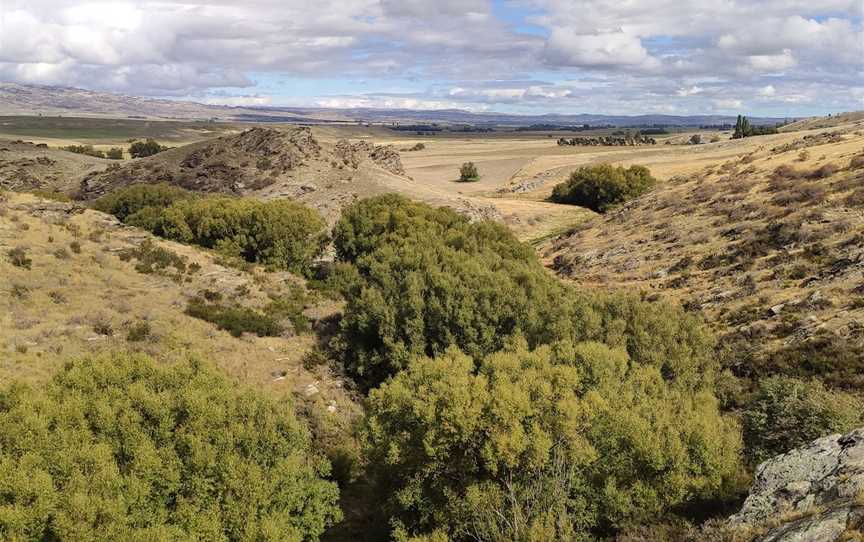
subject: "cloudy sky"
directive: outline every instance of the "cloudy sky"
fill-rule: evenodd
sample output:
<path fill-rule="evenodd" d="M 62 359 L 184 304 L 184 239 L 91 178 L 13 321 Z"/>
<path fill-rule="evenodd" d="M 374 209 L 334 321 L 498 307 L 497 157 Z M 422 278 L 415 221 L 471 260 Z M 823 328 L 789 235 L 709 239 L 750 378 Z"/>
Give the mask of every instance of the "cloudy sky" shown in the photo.
<path fill-rule="evenodd" d="M 524 113 L 747 113 L 759 115 L 795 116 L 864 109 L 864 0 L 309 0 L 127 1 L 0 0 L 0 81 L 64 85 L 139 95 L 186 98 L 215 103 L 344 107 L 456 108 Z"/>

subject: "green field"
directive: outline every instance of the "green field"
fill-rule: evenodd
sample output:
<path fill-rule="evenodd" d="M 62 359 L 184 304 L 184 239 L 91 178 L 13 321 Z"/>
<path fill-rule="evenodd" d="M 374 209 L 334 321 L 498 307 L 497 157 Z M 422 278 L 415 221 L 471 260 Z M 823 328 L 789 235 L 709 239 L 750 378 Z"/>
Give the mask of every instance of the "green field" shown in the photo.
<path fill-rule="evenodd" d="M 148 138 L 149 137 L 174 143 L 185 143 L 215 137 L 229 131 L 237 130 L 234 124 L 203 121 L 159 121 L 136 119 L 119 119 L 71 117 L 26 116 L 0 116 L 0 137 L 42 139 L 48 141 L 60 140 L 98 145 L 106 145 L 122 143 L 130 139 Z"/>

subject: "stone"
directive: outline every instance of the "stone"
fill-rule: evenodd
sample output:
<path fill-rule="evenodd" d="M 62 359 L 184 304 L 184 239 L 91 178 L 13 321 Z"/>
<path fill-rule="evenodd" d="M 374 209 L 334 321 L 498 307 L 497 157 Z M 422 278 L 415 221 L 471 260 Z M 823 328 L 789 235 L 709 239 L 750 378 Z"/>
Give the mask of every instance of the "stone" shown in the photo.
<path fill-rule="evenodd" d="M 757 540 L 761 542 L 839 542 L 847 529 L 858 528 L 864 520 L 864 427 L 844 435 L 834 434 L 816 440 L 807 445 L 771 459 L 758 466 L 752 488 L 740 511 L 728 520 L 732 527 L 757 527 L 768 522 L 782 520 L 780 525 L 773 528 Z M 783 517 L 789 517 L 788 522 L 782 523 Z"/>

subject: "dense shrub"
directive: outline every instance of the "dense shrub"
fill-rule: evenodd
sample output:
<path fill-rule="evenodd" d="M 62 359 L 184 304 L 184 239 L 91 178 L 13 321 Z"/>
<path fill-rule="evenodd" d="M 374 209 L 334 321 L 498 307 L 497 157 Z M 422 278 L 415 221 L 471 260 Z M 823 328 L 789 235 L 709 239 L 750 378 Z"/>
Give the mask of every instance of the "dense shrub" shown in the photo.
<path fill-rule="evenodd" d="M 589 208 L 598 212 L 603 212 L 616 205 L 642 195 L 653 187 L 656 181 L 650 174 L 649 170 L 643 166 L 617 167 L 607 164 L 601 164 L 581 167 L 572 173 L 569 180 L 554 187 L 552 195 L 552 200 L 559 203 L 573 204 Z"/>
<path fill-rule="evenodd" d="M 126 187 L 108 194 L 102 197 L 94 202 L 94 209 L 114 215 L 120 220 L 125 222 L 131 216 L 143 212 L 149 215 L 156 215 L 161 210 L 180 200 L 193 197 L 194 194 L 180 188 L 164 183 L 158 184 L 139 184 Z M 143 218 L 138 218 L 139 222 L 144 222 Z"/>
<path fill-rule="evenodd" d="M 460 168 L 460 175 L 459 180 L 463 182 L 471 182 L 479 180 L 479 174 L 478 170 L 476 166 L 473 162 L 467 162 L 462 164 Z"/>
<path fill-rule="evenodd" d="M 525 540 L 548 541 L 581 539 L 589 533 L 602 534 L 656 517 L 671 507 L 694 498 L 718 494 L 736 470 L 740 439 L 735 423 L 719 414 L 713 394 L 703 385 L 685 389 L 671 384 L 657 367 L 636 363 L 625 351 L 590 342 L 570 346 L 571 342 L 530 351 L 520 346 L 484 358 L 477 368 L 471 358 L 453 349 L 434 359 L 418 359 L 370 395 L 365 433 L 368 453 L 382 493 L 393 495 L 386 503 L 404 531 L 412 535 L 444 528 L 456 540 Z"/>
<path fill-rule="evenodd" d="M 138 246 L 133 248 L 123 250 L 119 254 L 120 259 L 124 261 L 135 259 L 135 270 L 141 273 L 148 274 L 155 274 L 172 275 L 168 269 L 173 267 L 176 271 L 172 274 L 179 275 L 183 274 L 187 271 L 186 259 L 172 251 L 159 246 L 147 239 Z"/>
<path fill-rule="evenodd" d="M 123 159 L 123 149 L 119 147 L 113 147 L 105 151 L 105 157 L 109 159 L 118 160 Z"/>
<path fill-rule="evenodd" d="M 744 438 L 748 457 L 754 465 L 772 457 L 831 433 L 841 433 L 852 429 L 864 419 L 864 402 L 849 393 L 828 390 L 817 380 L 808 381 L 782 376 L 775 376 L 761 380 L 755 397 L 750 403 L 743 417 Z"/>
<path fill-rule="evenodd" d="M 100 158 L 106 158 L 106 154 L 103 151 L 96 149 L 91 145 L 70 145 L 68 146 L 60 147 L 60 149 L 69 152 Z"/>
<path fill-rule="evenodd" d="M 861 340 L 843 338 L 830 333 L 820 333 L 807 340 L 795 343 L 755 359 L 748 369 L 753 376 L 760 378 L 770 375 L 780 374 L 805 378 L 817 377 L 831 386 L 864 392 L 864 344 Z"/>
<path fill-rule="evenodd" d="M 247 307 L 227 306 L 217 303 L 209 303 L 199 298 L 193 298 L 187 305 L 186 314 L 216 324 L 219 328 L 227 331 L 236 337 L 240 337 L 243 333 L 254 333 L 260 337 L 269 336 L 278 336 L 283 332 L 283 328 L 274 317 Z"/>
<path fill-rule="evenodd" d="M 691 377 L 694 370 L 683 367 L 690 362 L 702 368 L 710 356 L 712 340 L 693 317 L 667 305 L 645 303 L 629 296 L 585 296 L 563 285 L 547 273 L 528 247 L 517 241 L 505 227 L 489 222 L 472 223 L 448 209 L 436 209 L 395 196 L 387 196 L 361 201 L 346 209 L 333 234 L 339 258 L 351 264 L 344 272 L 343 291 L 347 301 L 337 343 L 348 369 L 366 385 L 373 387 L 403 368 L 417 355 L 436 356 L 453 344 L 477 360 L 500 349 L 515 336 L 521 336 L 533 347 L 560 339 L 596 340 L 627 349 L 636 360 L 658 366 L 667 374 Z"/>
<path fill-rule="evenodd" d="M 325 224 L 316 212 L 298 203 L 286 200 L 259 201 L 248 199 L 219 196 L 197 196 L 167 185 L 134 185 L 105 196 L 95 203 L 96 208 L 113 214 L 125 222 L 148 230 L 165 238 L 215 249 L 247 261 L 299 272 L 306 272 L 323 249 Z"/>
<path fill-rule="evenodd" d="M 162 146 L 156 140 L 149 138 L 144 141 L 134 141 L 129 148 L 129 152 L 132 158 L 141 158 L 155 155 L 168 149 L 168 147 Z"/>
<path fill-rule="evenodd" d="M 340 516 L 336 484 L 325 481 L 330 466 L 309 452 L 309 436 L 287 408 L 251 391 L 239 389 L 201 363 L 193 362 L 164 367 L 144 356 L 119 356 L 69 362 L 47 386 L 34 389 L 16 385 L 0 393 L 0 538 L 13 540 L 314 540 Z"/>
<path fill-rule="evenodd" d="M 126 340 L 130 342 L 138 342 L 143 341 L 151 337 L 152 330 L 149 322 L 145 321 L 138 322 L 135 322 L 128 328 Z"/>

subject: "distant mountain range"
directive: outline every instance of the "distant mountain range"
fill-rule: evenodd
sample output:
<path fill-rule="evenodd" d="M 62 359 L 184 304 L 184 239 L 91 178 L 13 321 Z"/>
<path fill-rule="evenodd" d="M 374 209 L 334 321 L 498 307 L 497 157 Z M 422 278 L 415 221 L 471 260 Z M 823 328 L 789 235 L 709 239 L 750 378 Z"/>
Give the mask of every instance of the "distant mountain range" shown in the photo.
<path fill-rule="evenodd" d="M 736 116 L 710 115 L 682 116 L 650 114 L 633 116 L 590 114 L 563 114 L 521 115 L 489 112 L 479 113 L 456 109 L 426 110 L 361 108 L 343 109 L 276 107 L 239 107 L 205 104 L 188 101 L 146 98 L 66 87 L 4 83 L 0 82 L 0 115 L 39 115 L 94 116 L 161 119 L 193 119 L 244 122 L 339 123 L 408 124 L 461 124 L 477 126 L 499 126 L 526 127 L 534 125 L 568 126 L 587 125 L 604 125 L 620 127 L 665 125 L 696 127 L 706 125 L 734 124 Z M 773 124 L 785 120 L 778 118 L 751 118 L 751 122 L 757 124 Z"/>

